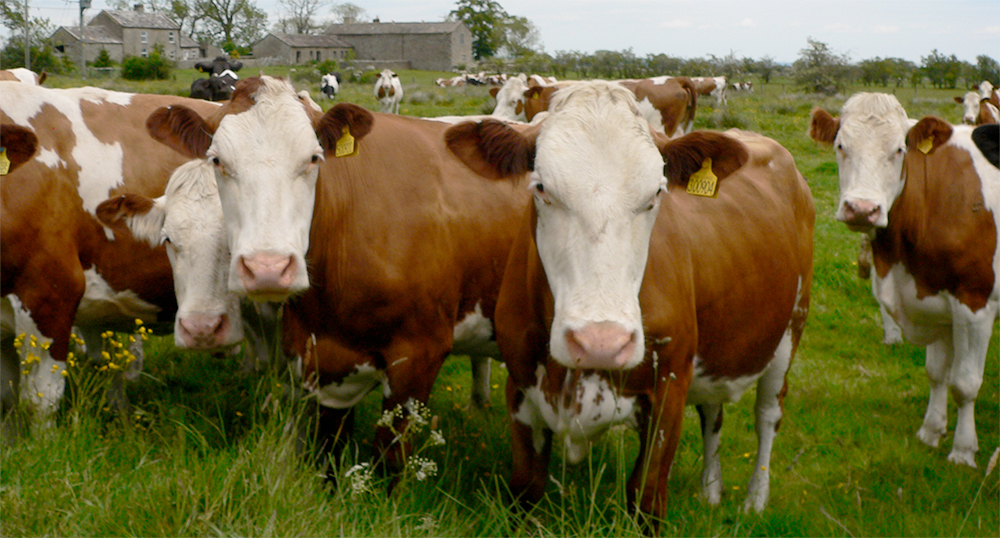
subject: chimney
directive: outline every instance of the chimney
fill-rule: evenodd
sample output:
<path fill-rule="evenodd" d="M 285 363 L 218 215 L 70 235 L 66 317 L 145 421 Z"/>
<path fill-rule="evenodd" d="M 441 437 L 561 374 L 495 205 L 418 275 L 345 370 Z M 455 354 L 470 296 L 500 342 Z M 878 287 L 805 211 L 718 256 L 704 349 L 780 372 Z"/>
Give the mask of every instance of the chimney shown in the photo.
<path fill-rule="evenodd" d="M 139 13 L 143 13 L 145 12 L 144 8 L 144 4 L 140 3 L 136 3 L 138 4 L 134 4 L 134 11 Z"/>

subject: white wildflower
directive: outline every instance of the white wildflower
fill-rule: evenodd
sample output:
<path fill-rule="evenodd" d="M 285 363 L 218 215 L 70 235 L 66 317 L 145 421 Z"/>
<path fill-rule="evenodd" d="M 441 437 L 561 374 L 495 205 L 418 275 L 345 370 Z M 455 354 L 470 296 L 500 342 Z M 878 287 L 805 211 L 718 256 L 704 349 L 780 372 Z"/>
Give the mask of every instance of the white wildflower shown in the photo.
<path fill-rule="evenodd" d="M 432 430 L 430 434 L 430 446 L 438 446 L 446 444 L 446 440 L 440 430 Z"/>

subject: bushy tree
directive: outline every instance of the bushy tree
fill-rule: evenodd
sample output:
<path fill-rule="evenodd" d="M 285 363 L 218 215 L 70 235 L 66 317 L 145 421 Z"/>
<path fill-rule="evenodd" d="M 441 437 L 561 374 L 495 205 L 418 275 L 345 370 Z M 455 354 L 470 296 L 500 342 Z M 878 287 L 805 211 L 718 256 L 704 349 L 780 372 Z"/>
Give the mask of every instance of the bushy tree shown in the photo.
<path fill-rule="evenodd" d="M 753 72 L 762 79 L 765 84 L 768 84 L 773 76 L 781 71 L 781 67 L 772 56 L 766 55 L 759 60 L 753 63 L 752 73 Z"/>
<path fill-rule="evenodd" d="M 808 47 L 800 50 L 799 57 L 793 64 L 793 73 L 795 81 L 807 92 L 820 93 L 831 95 L 844 88 L 850 77 L 851 68 L 847 55 L 835 53 L 827 44 L 808 38 Z"/>
<path fill-rule="evenodd" d="M 927 77 L 935 88 L 947 88 L 952 89 L 956 88 L 957 80 L 962 76 L 963 64 L 954 54 L 946 56 L 934 48 L 929 55 L 925 57 L 921 57 L 923 75 Z"/>
<path fill-rule="evenodd" d="M 236 50 L 248 46 L 259 39 L 263 35 L 267 20 L 267 14 L 255 5 L 254 0 L 194 0 L 194 7 L 204 25 L 204 31 L 216 43 L 230 44 Z"/>
<path fill-rule="evenodd" d="M 53 74 L 67 74 L 74 73 L 77 68 L 72 58 L 57 56 L 54 48 L 49 41 L 43 41 L 38 45 L 31 45 L 30 50 L 31 69 L 37 73 L 44 71 Z M 0 64 L 6 69 L 21 67 L 25 67 L 23 41 L 12 38 L 0 52 Z"/>
<path fill-rule="evenodd" d="M 505 21 L 510 17 L 497 1 L 489 0 L 458 0 L 455 9 L 449 13 L 448 19 L 462 22 L 468 27 L 473 37 L 473 57 L 477 60 L 494 56 L 503 44 L 503 30 Z"/>
<path fill-rule="evenodd" d="M 977 56 L 977 62 L 973 69 L 973 73 L 969 82 L 973 84 L 977 84 L 985 80 L 991 82 L 994 87 L 1000 87 L 1000 63 L 991 57 L 986 55 L 981 55 Z"/>
<path fill-rule="evenodd" d="M 105 68 L 112 67 L 116 64 L 111 58 L 109 54 L 106 49 L 102 48 L 99 53 L 92 65 L 97 68 Z"/>
<path fill-rule="evenodd" d="M 125 58 L 122 63 L 121 78 L 128 80 L 164 80 L 169 78 L 172 70 L 172 62 L 162 57 L 162 46 L 156 45 L 147 57 L 130 56 Z"/>
<path fill-rule="evenodd" d="M 368 22 L 370 19 L 365 9 L 351 3 L 345 3 L 341 4 L 333 4 L 331 11 L 335 17 L 335 22 L 344 24 Z"/>

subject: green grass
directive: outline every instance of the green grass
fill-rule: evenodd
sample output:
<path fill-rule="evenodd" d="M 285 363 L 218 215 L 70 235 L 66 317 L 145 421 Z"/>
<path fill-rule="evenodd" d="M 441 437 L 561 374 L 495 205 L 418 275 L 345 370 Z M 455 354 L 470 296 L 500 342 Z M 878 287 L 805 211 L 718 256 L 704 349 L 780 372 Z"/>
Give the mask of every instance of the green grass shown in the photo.
<path fill-rule="evenodd" d="M 425 453 L 439 464 L 439 475 L 423 482 L 409 481 L 392 496 L 384 495 L 384 479 L 377 479 L 372 490 L 355 496 L 345 482 L 331 488 L 316 467 L 298 457 L 289 418 L 303 414 L 299 406 L 279 402 L 289 383 L 278 374 L 242 375 L 238 358 L 176 352 L 165 338 L 147 342 L 146 374 L 128 390 L 137 414 L 122 421 L 84 401 L 67 400 L 56 427 L 0 450 L 0 536 L 118 536 L 293 535 L 314 536 L 636 536 L 640 531 L 625 510 L 624 486 L 638 447 L 635 433 L 616 429 L 594 447 L 593 457 L 575 468 L 554 456 L 547 496 L 527 520 L 511 516 L 506 489 L 510 451 L 503 401 L 504 368 L 494 362 L 492 406 L 484 411 L 469 411 L 470 379 L 468 361 L 458 357 L 446 362 L 429 404 L 448 443 Z M 980 446 L 976 470 L 947 463 L 952 438 L 946 437 L 938 449 L 927 448 L 915 438 L 928 400 L 923 350 L 907 344 L 884 347 L 875 303 L 866 282 L 856 278 L 857 236 L 832 219 L 838 180 L 832 152 L 805 137 L 808 112 L 817 103 L 836 114 L 844 99 L 797 95 L 789 85 L 760 85 L 754 94 L 733 94 L 726 109 L 715 109 L 707 98 L 698 109 L 697 128 L 743 127 L 770 135 L 791 151 L 813 191 L 817 209 L 815 272 L 810 319 L 790 374 L 785 416 L 774 448 L 770 504 L 761 516 L 740 512 L 756 446 L 753 424 L 753 390 L 727 409 L 721 451 L 725 492 L 721 505 L 712 509 L 700 499 L 701 443 L 696 413 L 689 408 L 670 482 L 671 500 L 661 533 L 682 536 L 1000 536 L 1000 471 L 984 478 L 985 464 L 1000 442 L 1000 353 L 994 333 L 976 412 Z M 485 87 L 442 89 L 432 85 L 440 73 L 402 72 L 406 94 L 400 112 L 411 115 L 480 114 L 493 108 Z M 962 114 L 950 91 L 908 88 L 896 92 L 912 118 L 933 113 L 955 123 Z M 358 428 L 341 470 L 370 457 L 373 426 L 380 413 L 378 394 L 371 394 L 358 407 Z M 138 85 L 100 81 L 113 89 L 183 94 L 196 72 L 176 71 L 176 80 Z M 347 84 L 339 99 L 377 108 L 369 86 Z M 318 94 L 318 77 L 296 72 L 296 85 Z M 77 86 L 81 81 L 52 77 L 51 86 Z M 265 68 L 265 74 L 288 74 L 287 69 Z M 950 403 L 950 426 L 954 429 L 955 409 Z"/>

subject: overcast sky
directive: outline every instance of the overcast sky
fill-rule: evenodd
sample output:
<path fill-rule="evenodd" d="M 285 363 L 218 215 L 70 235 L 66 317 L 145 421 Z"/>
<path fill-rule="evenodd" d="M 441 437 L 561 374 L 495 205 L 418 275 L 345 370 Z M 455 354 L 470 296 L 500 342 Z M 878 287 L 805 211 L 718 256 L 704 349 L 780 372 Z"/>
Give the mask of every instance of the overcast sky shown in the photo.
<path fill-rule="evenodd" d="M 615 50 L 631 49 L 638 57 L 657 52 L 684 58 L 728 55 L 731 51 L 739 57 L 760 58 L 767 55 L 784 64 L 795 60 L 809 37 L 827 44 L 837 53 L 847 53 L 852 61 L 876 57 L 900 57 L 919 64 L 921 56 L 927 56 L 932 49 L 974 63 L 976 55 L 985 54 L 1000 60 L 1000 0 L 638 0 L 499 0 L 500 5 L 510 14 L 525 17 L 539 29 L 545 52 Z M 368 17 L 378 17 L 384 22 L 440 22 L 456 5 L 452 0 L 350 0 L 367 11 Z M 33 16 L 47 17 L 56 25 L 77 25 L 78 0 L 29 0 Z M 272 23 L 277 17 L 277 0 L 257 0 L 257 5 L 269 13 Z M 90 17 L 106 7 L 105 0 L 93 0 L 93 7 L 85 13 Z M 328 6 L 319 18 L 332 18 Z"/>

